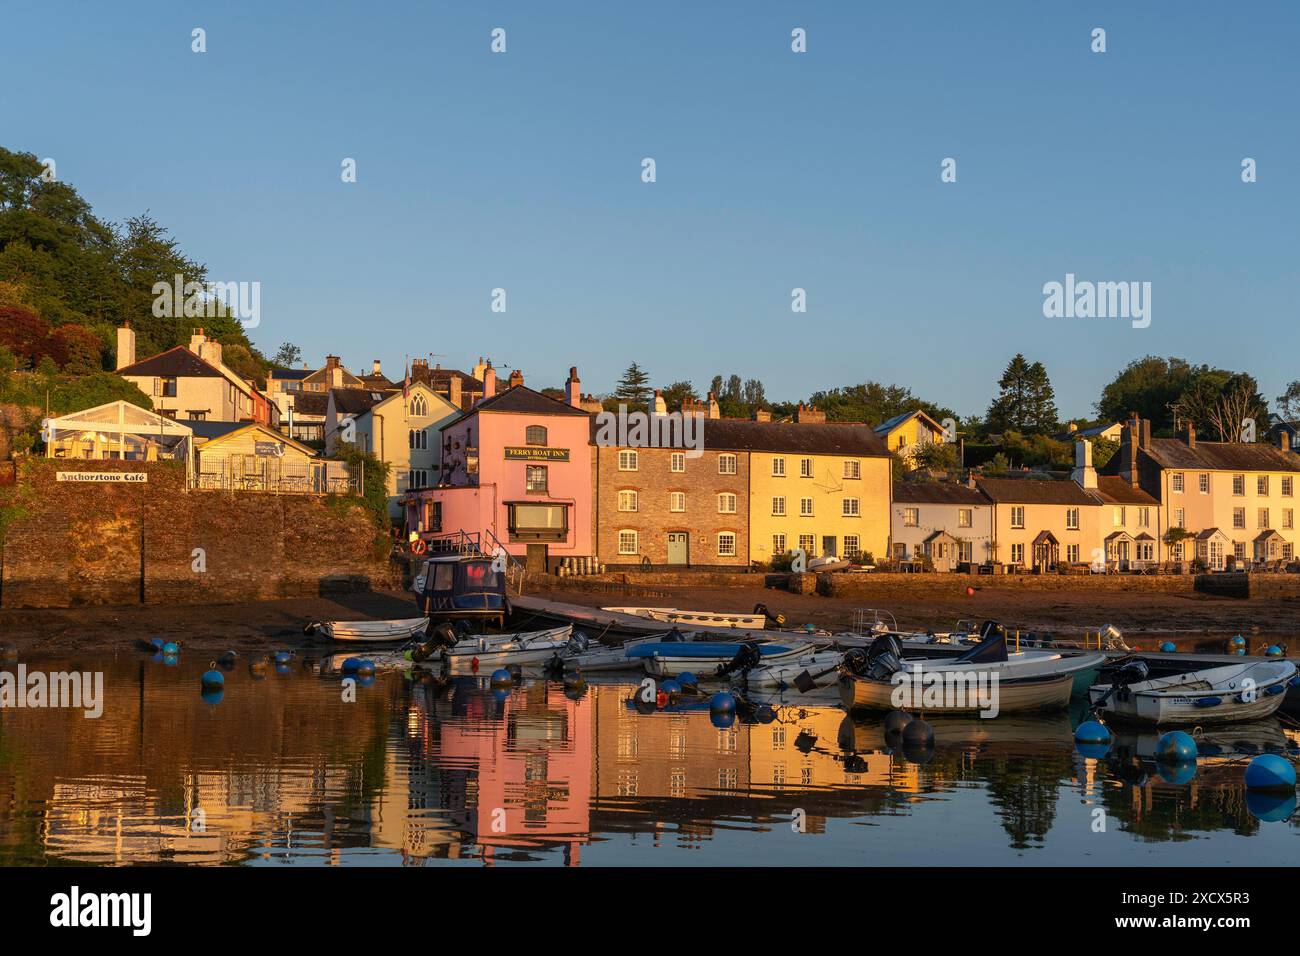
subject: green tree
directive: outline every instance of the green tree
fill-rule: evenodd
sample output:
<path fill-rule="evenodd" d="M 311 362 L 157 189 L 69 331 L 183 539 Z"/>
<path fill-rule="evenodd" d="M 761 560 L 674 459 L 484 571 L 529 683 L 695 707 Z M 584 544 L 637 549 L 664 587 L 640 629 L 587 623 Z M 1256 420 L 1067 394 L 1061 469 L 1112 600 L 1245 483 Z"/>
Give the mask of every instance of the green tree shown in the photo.
<path fill-rule="evenodd" d="M 302 358 L 301 349 L 293 343 L 285 342 L 279 348 L 272 360 L 273 364 L 277 367 L 285 369 L 297 368 Z"/>
<path fill-rule="evenodd" d="M 646 406 L 653 390 L 648 386 L 649 376 L 636 362 L 632 362 L 616 386 L 614 397 L 630 406 Z"/>
<path fill-rule="evenodd" d="M 680 411 L 685 400 L 698 401 L 699 397 L 691 383 L 686 381 L 677 381 L 663 388 L 661 392 L 669 411 Z"/>
<path fill-rule="evenodd" d="M 1022 432 L 1041 433 L 1056 430 L 1058 416 L 1053 390 L 1042 362 L 1029 363 L 1022 354 L 1017 353 L 1009 363 L 998 382 L 1000 393 L 991 404 L 986 417 L 988 428 L 993 431 L 1013 430 Z"/>

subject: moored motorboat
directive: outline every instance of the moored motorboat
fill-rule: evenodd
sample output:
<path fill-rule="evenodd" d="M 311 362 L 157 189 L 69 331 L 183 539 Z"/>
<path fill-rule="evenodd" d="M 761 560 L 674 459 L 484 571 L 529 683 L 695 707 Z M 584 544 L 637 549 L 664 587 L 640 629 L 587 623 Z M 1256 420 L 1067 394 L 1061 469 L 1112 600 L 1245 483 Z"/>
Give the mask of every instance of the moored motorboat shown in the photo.
<path fill-rule="evenodd" d="M 813 649 L 808 643 L 784 644 L 748 642 L 688 641 L 644 641 L 628 647 L 625 652 L 629 659 L 642 665 L 646 673 L 653 676 L 668 677 L 690 671 L 703 679 L 708 673 L 734 664 L 742 648 L 753 648 L 748 652 L 756 656 L 756 666 L 805 655 Z"/>
<path fill-rule="evenodd" d="M 628 657 L 626 649 L 643 643 L 660 640 L 661 636 L 656 636 L 634 639 L 618 646 L 613 646 L 591 641 L 583 631 L 574 630 L 570 639 L 563 649 L 554 653 L 548 664 L 558 670 L 587 673 L 641 669 L 641 662 Z"/>
<path fill-rule="evenodd" d="M 793 658 L 781 659 L 761 664 L 747 672 L 744 680 L 750 687 L 783 689 L 796 686 L 803 692 L 816 688 L 834 686 L 838 678 L 838 666 L 844 657 L 844 651 L 839 649 L 821 649 L 802 654 Z M 800 677 L 807 673 L 807 678 L 801 682 Z"/>
<path fill-rule="evenodd" d="M 461 639 L 453 646 L 442 651 L 442 659 L 452 670 L 493 668 L 516 664 L 542 663 L 566 646 L 572 633 L 572 625 L 562 627 L 529 632 L 499 635 L 474 635 Z"/>
<path fill-rule="evenodd" d="M 1282 704 L 1288 685 L 1297 673 L 1296 665 L 1288 660 L 1258 660 L 1148 679 L 1146 663 L 1139 658 L 1117 674 L 1114 683 L 1097 685 L 1090 689 L 1090 698 L 1097 711 L 1116 720 L 1146 723 L 1199 725 L 1260 720 L 1275 713 Z"/>

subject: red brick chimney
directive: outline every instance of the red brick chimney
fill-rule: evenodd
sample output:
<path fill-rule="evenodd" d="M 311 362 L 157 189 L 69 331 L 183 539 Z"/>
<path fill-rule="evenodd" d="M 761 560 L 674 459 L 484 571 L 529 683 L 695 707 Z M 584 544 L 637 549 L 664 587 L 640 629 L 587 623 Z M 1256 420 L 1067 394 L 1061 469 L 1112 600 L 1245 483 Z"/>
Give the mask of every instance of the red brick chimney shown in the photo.
<path fill-rule="evenodd" d="M 463 399 L 462 392 L 462 383 L 459 375 L 454 370 L 449 377 L 449 391 L 448 400 L 455 408 L 461 408 Z"/>
<path fill-rule="evenodd" d="M 524 385 L 524 378 L 521 371 L 517 369 L 511 371 L 508 382 L 509 387 L 512 388 Z"/>
<path fill-rule="evenodd" d="M 580 382 L 577 371 L 576 366 L 570 368 L 569 377 L 565 384 L 565 392 L 566 402 L 573 407 L 580 407 L 581 403 L 581 397 Z"/>
<path fill-rule="evenodd" d="M 1194 449 L 1196 446 L 1196 429 L 1195 424 L 1189 421 L 1187 424 L 1185 439 L 1189 449 Z"/>

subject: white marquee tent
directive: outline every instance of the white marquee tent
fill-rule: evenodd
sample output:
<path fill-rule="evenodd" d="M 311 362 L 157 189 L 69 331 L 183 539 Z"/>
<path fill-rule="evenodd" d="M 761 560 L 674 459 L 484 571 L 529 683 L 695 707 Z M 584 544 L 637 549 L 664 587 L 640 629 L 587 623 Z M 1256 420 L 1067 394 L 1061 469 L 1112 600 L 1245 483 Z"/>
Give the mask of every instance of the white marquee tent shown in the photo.
<path fill-rule="evenodd" d="M 46 419 L 42 424 L 47 457 L 90 460 L 124 460 L 143 461 L 176 460 L 185 462 L 187 479 L 191 469 L 193 433 L 187 425 L 120 400 L 57 418 Z"/>

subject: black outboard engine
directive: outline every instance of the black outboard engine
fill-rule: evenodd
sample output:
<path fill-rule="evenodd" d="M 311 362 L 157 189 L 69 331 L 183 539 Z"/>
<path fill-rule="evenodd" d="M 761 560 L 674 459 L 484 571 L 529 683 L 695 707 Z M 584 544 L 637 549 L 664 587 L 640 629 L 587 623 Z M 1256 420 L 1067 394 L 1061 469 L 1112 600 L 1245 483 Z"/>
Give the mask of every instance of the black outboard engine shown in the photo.
<path fill-rule="evenodd" d="M 743 675 L 747 673 L 761 662 L 761 653 L 756 642 L 745 642 L 740 647 L 731 661 L 718 667 L 715 675 L 723 677 L 738 673 Z"/>
<path fill-rule="evenodd" d="M 454 647 L 462 636 L 453 625 L 445 622 L 440 624 L 428 633 L 425 641 L 416 644 L 411 650 L 411 660 L 418 663 L 431 657 L 440 650 Z"/>
<path fill-rule="evenodd" d="M 661 639 L 665 642 L 685 642 L 687 639 L 677 626 L 674 625 L 670 631 Z"/>
<path fill-rule="evenodd" d="M 841 661 L 841 666 L 846 672 L 858 676 L 864 676 L 868 670 L 869 660 L 867 652 L 861 648 L 855 647 L 846 651 Z"/>
<path fill-rule="evenodd" d="M 1093 705 L 1091 713 L 1098 714 L 1112 695 L 1121 701 L 1126 701 L 1131 697 L 1130 685 L 1143 682 L 1148 679 L 1150 669 L 1147 661 L 1139 656 L 1115 661 L 1113 672 L 1110 677 L 1110 686 L 1106 693 Z"/>
<path fill-rule="evenodd" d="M 757 603 L 752 612 L 754 614 L 762 614 L 765 618 L 765 627 L 780 628 L 784 626 L 785 622 L 785 618 L 783 614 L 779 613 L 773 614 L 764 603 Z"/>
<path fill-rule="evenodd" d="M 880 680 L 886 680 L 902 668 L 903 652 L 899 641 L 894 634 L 882 634 L 873 641 L 865 656 L 865 676 Z"/>

